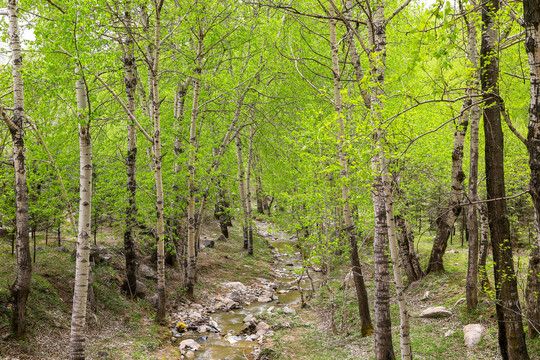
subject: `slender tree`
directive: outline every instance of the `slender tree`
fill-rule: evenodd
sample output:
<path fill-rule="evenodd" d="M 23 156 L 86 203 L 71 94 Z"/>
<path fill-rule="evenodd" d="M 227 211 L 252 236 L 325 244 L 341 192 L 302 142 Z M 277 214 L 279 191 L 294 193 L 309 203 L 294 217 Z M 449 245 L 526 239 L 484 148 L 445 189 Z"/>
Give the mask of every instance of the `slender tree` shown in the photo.
<path fill-rule="evenodd" d="M 13 147 L 13 162 L 15 175 L 16 217 L 15 221 L 16 229 L 17 274 L 16 279 L 10 290 L 12 307 L 11 330 L 18 339 L 25 339 L 27 331 L 26 325 L 26 311 L 28 295 L 30 290 L 32 267 L 31 262 L 29 238 L 29 223 L 28 190 L 26 170 L 24 123 L 25 110 L 23 81 L 21 72 L 23 64 L 18 17 L 19 9 L 17 0 L 7 0 L 7 6 L 9 43 L 11 49 L 14 109 L 11 120 L 0 105 L 1 116 L 10 131 Z"/>

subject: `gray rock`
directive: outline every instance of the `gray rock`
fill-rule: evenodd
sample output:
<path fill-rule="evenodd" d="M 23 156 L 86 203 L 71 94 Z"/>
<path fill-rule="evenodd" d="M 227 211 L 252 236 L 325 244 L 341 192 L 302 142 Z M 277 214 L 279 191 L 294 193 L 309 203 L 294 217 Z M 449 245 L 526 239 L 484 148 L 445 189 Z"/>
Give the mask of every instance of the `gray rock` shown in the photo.
<path fill-rule="evenodd" d="M 215 244 L 214 240 L 204 240 L 201 244 L 207 248 L 214 248 Z"/>
<path fill-rule="evenodd" d="M 253 315 L 249 314 L 251 315 L 247 315 L 243 320 L 244 323 L 248 324 L 252 323 L 256 323 L 257 322 L 256 318 Z"/>
<path fill-rule="evenodd" d="M 154 294 L 145 298 L 147 304 L 155 308 L 157 308 L 158 302 L 158 294 Z"/>
<path fill-rule="evenodd" d="M 239 303 L 229 298 L 224 298 L 222 301 L 225 305 L 227 309 L 228 310 L 235 309 L 239 307 Z"/>
<path fill-rule="evenodd" d="M 218 241 L 226 241 L 226 237 L 222 234 L 220 234 L 220 236 L 215 240 Z"/>
<path fill-rule="evenodd" d="M 429 299 L 430 291 L 426 291 L 423 296 L 422 295 L 421 301 L 425 301 Z"/>
<path fill-rule="evenodd" d="M 270 329 L 270 326 L 266 323 L 262 321 L 258 323 L 255 330 L 257 331 L 257 332 L 262 330 L 267 331 Z"/>
<path fill-rule="evenodd" d="M 296 314 L 296 310 L 293 309 L 287 306 L 283 309 L 283 312 L 286 314 L 290 314 L 294 315 Z"/>
<path fill-rule="evenodd" d="M 144 277 L 150 279 L 157 279 L 157 274 L 155 270 L 144 264 L 141 264 L 139 267 L 139 274 Z"/>
<path fill-rule="evenodd" d="M 91 247 L 90 250 L 90 260 L 94 262 L 95 264 L 102 263 L 102 262 L 109 263 L 112 258 L 112 256 L 109 251 L 106 247 L 100 244 L 101 245 L 96 245 Z"/>
<path fill-rule="evenodd" d="M 262 296 L 257 298 L 257 301 L 263 303 L 268 303 L 272 301 L 272 298 L 270 297 L 266 297 Z"/>
<path fill-rule="evenodd" d="M 419 316 L 421 318 L 444 318 L 449 317 L 453 314 L 445 308 L 443 307 L 438 306 L 440 307 L 433 307 L 425 309 Z"/>
<path fill-rule="evenodd" d="M 471 347 L 476 345 L 481 341 L 484 327 L 480 324 L 470 324 L 465 326 L 464 325 L 463 331 L 464 329 L 464 340 L 465 344 L 467 347 Z"/>
<path fill-rule="evenodd" d="M 232 290 L 236 290 L 242 292 L 248 291 L 247 290 L 248 288 L 243 284 L 240 282 L 225 282 L 227 283 L 223 283 L 223 286 L 230 288 Z"/>
<path fill-rule="evenodd" d="M 197 328 L 197 332 L 202 333 L 211 332 L 212 328 L 206 325 L 202 325 Z"/>
<path fill-rule="evenodd" d="M 241 302 L 243 299 L 242 295 L 239 291 L 235 290 L 233 291 L 226 296 L 236 302 Z"/>
<path fill-rule="evenodd" d="M 69 251 L 66 247 L 62 246 L 59 246 L 55 248 L 55 250 L 66 253 L 69 253 Z"/>
<path fill-rule="evenodd" d="M 137 279 L 136 285 L 137 289 L 136 290 L 136 296 L 139 298 L 145 298 L 147 294 L 148 291 L 146 285 L 142 282 L 138 280 Z"/>
<path fill-rule="evenodd" d="M 200 348 L 200 344 L 198 344 L 195 340 L 191 339 L 188 339 L 184 340 L 180 343 L 179 348 L 181 351 L 183 350 L 187 351 L 190 350 L 196 351 Z"/>

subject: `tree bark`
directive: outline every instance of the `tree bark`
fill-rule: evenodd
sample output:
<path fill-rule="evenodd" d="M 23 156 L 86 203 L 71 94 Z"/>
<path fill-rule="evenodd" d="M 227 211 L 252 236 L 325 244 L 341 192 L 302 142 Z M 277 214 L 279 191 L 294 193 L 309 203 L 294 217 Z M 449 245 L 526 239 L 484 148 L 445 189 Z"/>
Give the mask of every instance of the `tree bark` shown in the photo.
<path fill-rule="evenodd" d="M 201 74 L 202 74 L 203 38 L 202 30 L 199 34 L 195 74 L 193 78 L 193 104 L 191 118 L 189 143 L 188 184 L 188 216 L 187 263 L 187 272 L 186 293 L 189 298 L 193 298 L 194 294 L 194 288 L 196 281 L 196 266 L 197 262 L 196 255 L 196 245 L 195 228 L 196 224 L 195 213 L 195 186 L 194 188 L 195 172 L 196 142 L 197 118 L 198 114 Z"/>
<path fill-rule="evenodd" d="M 463 183 L 465 175 L 462 169 L 463 151 L 465 136 L 468 125 L 468 115 L 470 111 L 467 101 L 462 108 L 460 116 L 456 126 L 456 130 L 454 136 L 454 144 L 452 154 L 451 194 L 448 206 L 439 216 L 436 221 L 438 226 L 426 273 L 437 272 L 444 272 L 443 258 L 447 245 L 448 240 L 454 228 L 454 224 L 461 211 L 460 203 L 463 196 Z"/>
<path fill-rule="evenodd" d="M 16 280 L 10 289 L 12 309 L 11 329 L 16 338 L 25 339 L 27 334 L 26 311 L 28 296 L 30 289 L 32 269 L 29 238 L 29 225 L 28 188 L 26 174 L 26 166 L 24 128 L 24 90 L 21 72 L 23 64 L 18 22 L 18 0 L 8 0 L 7 5 L 9 26 L 8 30 L 10 46 L 12 53 L 12 69 L 14 104 L 14 113 L 12 119 L 8 119 L 3 108 L 0 108 L 4 120 L 7 124 L 11 135 L 13 146 L 13 161 L 15 173 L 16 237 L 17 269 Z"/>
<path fill-rule="evenodd" d="M 250 133 L 248 153 L 247 167 L 246 178 L 246 188 L 247 192 L 246 197 L 246 201 L 248 216 L 248 254 L 253 256 L 253 221 L 252 217 L 251 192 L 251 178 L 253 159 L 253 144 L 255 132 L 255 126 L 253 123 L 250 128 Z"/>
<path fill-rule="evenodd" d="M 343 219 L 345 223 L 345 230 L 350 246 L 350 257 L 358 303 L 359 312 L 362 324 L 362 336 L 367 336 L 373 333 L 373 326 L 370 315 L 368 299 L 359 259 L 358 253 L 356 232 L 349 202 L 349 189 L 347 184 L 348 174 L 347 154 L 344 149 L 345 133 L 344 121 L 342 112 L 343 108 L 341 93 L 341 78 L 339 70 L 339 61 L 336 37 L 336 23 L 334 19 L 329 20 L 331 54 L 334 89 L 334 103 L 336 116 L 339 126 L 337 136 L 338 146 L 337 151 L 341 169 L 340 174 L 343 181 L 341 187 L 342 211 Z M 330 1 L 329 8 L 330 17 L 333 18 L 335 14 L 332 1 Z"/>
<path fill-rule="evenodd" d="M 506 200 L 488 201 L 488 214 L 493 253 L 496 299 L 496 308 L 499 332 L 498 336 L 500 349 L 503 360 L 529 360 L 523 328 L 522 318 L 517 289 L 517 282 L 513 264 L 512 247 L 510 239 Z M 487 200 L 505 198 L 504 159 L 504 141 L 501 123 L 498 89 L 499 63 L 497 45 L 498 41 L 495 20 L 499 7 L 499 0 L 490 0 L 482 4 L 482 15 L 483 29 L 480 60 L 481 70 L 481 81 L 484 103 L 485 161 L 486 170 Z"/>
<path fill-rule="evenodd" d="M 478 269 L 481 289 L 485 292 L 491 290 L 491 286 L 487 272 L 486 264 L 487 260 L 487 256 L 489 249 L 489 228 L 487 210 L 487 205 L 484 203 L 479 204 L 478 208 L 480 216 L 480 244 L 478 265 Z"/>
<path fill-rule="evenodd" d="M 467 281 L 466 292 L 467 306 L 469 310 L 476 308 L 478 301 L 478 274 L 479 270 L 478 265 L 479 237 L 477 211 L 478 204 L 471 204 L 468 209 L 467 215 L 468 239 L 469 244 L 468 261 Z M 479 147 L 479 123 L 481 115 L 481 110 L 479 106 L 471 104 L 474 100 L 470 98 L 466 100 L 468 106 L 470 106 L 470 161 L 469 174 L 468 197 L 472 202 L 478 200 L 478 165 L 479 155 L 478 151 Z M 473 75 L 470 80 L 467 93 L 475 95 L 479 80 L 479 75 L 477 71 L 478 65 L 477 26 L 475 17 L 476 13 L 473 13 L 468 19 L 468 53 L 469 67 Z M 471 5 L 476 5 L 472 0 Z"/>
<path fill-rule="evenodd" d="M 90 240 L 91 228 L 92 176 L 92 148 L 89 121 L 86 112 L 88 107 L 86 89 L 84 81 L 80 77 L 76 83 L 77 105 L 80 120 L 79 129 L 80 161 L 80 188 L 79 217 L 76 262 L 76 269 L 71 326 L 70 345 L 70 356 L 72 360 L 85 360 L 85 345 L 86 317 L 89 279 L 91 270 L 89 259 Z"/>
<path fill-rule="evenodd" d="M 411 225 L 407 220 L 400 216 L 396 216 L 396 226 L 399 230 L 397 236 L 401 261 L 406 272 L 409 284 L 420 279 L 424 276 L 418 257 L 415 252 L 414 247 L 414 236 Z"/>
<path fill-rule="evenodd" d="M 165 263 L 165 257 L 164 236 L 165 232 L 164 225 L 164 197 L 162 175 L 161 135 L 160 112 L 160 106 L 158 81 L 159 61 L 160 53 L 161 7 L 164 2 L 154 0 L 154 5 L 155 9 L 154 14 L 155 19 L 154 30 L 154 53 L 153 64 L 151 72 L 154 101 L 153 102 L 153 110 L 154 129 L 153 140 L 154 170 L 156 186 L 157 236 L 157 252 L 158 302 L 156 315 L 156 319 L 160 322 L 165 321 L 166 311 Z"/>
<path fill-rule="evenodd" d="M 529 111 L 529 119 L 527 145 L 529 156 L 529 165 L 531 170 L 530 189 L 535 215 L 536 240 L 530 253 L 528 278 L 526 291 L 527 307 L 527 313 L 529 324 L 529 337 L 534 338 L 540 334 L 540 240 L 540 146 L 540 28 L 540 0 L 524 0 L 523 4 L 524 10 L 524 23 L 526 34 L 525 44 L 530 70 L 530 91 L 531 97 Z"/>
<path fill-rule="evenodd" d="M 125 288 L 129 297 L 134 298 L 137 291 L 136 286 L 136 256 L 133 235 L 133 228 L 136 223 L 136 216 L 137 212 L 136 199 L 137 184 L 136 179 L 137 141 L 136 127 L 132 122 L 128 114 L 127 135 L 127 140 L 128 144 L 126 161 L 127 179 L 128 203 L 126 210 L 126 214 L 124 236 L 124 247 L 126 266 L 126 279 Z M 125 9 L 125 17 L 126 35 L 124 43 L 123 65 L 124 67 L 124 79 L 126 90 L 126 104 L 130 114 L 135 114 L 135 94 L 137 85 L 136 70 L 133 39 L 131 34 L 132 28 L 131 3 L 127 2 Z"/>
<path fill-rule="evenodd" d="M 238 167 L 238 176 L 239 196 L 241 204 L 242 212 L 242 220 L 243 242 L 243 248 L 247 250 L 249 242 L 249 229 L 248 231 L 249 221 L 248 208 L 247 204 L 245 182 L 245 177 L 243 160 L 242 151 L 242 144 L 239 132 L 237 132 L 235 140 L 236 144 Z"/>

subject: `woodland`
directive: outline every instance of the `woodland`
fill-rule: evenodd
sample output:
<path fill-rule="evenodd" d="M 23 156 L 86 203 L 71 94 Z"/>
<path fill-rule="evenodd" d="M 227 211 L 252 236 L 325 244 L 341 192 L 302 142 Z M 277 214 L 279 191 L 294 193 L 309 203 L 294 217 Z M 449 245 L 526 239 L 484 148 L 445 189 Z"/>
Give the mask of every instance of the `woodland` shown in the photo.
<path fill-rule="evenodd" d="M 7 0 L 0 9 L 2 50 L 0 80 L 0 359 L 173 359 L 182 358 L 219 359 L 540 359 L 540 0 L 286 0 Z M 238 332 L 220 330 L 225 314 L 241 316 L 246 327 Z"/>

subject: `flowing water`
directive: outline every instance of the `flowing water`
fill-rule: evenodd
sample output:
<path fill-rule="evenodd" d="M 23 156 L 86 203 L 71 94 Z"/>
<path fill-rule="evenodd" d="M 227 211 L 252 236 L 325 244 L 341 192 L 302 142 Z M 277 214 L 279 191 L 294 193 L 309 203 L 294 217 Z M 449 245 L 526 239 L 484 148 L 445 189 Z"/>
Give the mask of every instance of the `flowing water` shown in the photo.
<path fill-rule="evenodd" d="M 237 360 L 249 359 L 249 354 L 259 345 L 258 341 L 245 340 L 244 337 L 238 336 L 245 327 L 243 320 L 248 314 L 256 317 L 272 308 L 278 310 L 286 306 L 299 308 L 301 300 L 300 290 L 289 290 L 298 286 L 305 291 L 310 291 L 311 287 L 309 280 L 305 275 L 299 285 L 297 280 L 302 268 L 300 253 L 295 249 L 296 239 L 274 228 L 269 223 L 256 222 L 259 235 L 267 239 L 269 244 L 273 246 L 275 258 L 274 266 L 277 276 L 274 281 L 279 285 L 275 293 L 279 300 L 266 303 L 260 303 L 256 302 L 248 306 L 226 312 L 217 312 L 212 314 L 212 318 L 216 323 L 224 336 L 212 333 L 201 334 L 196 332 L 188 332 L 179 340 L 192 339 L 196 340 L 201 346 L 199 350 L 195 352 L 195 359 L 202 360 L 216 360 L 220 359 Z M 320 273 L 309 272 L 315 285 L 320 283 L 321 278 Z M 264 282 L 268 281 L 264 279 L 258 279 Z"/>

